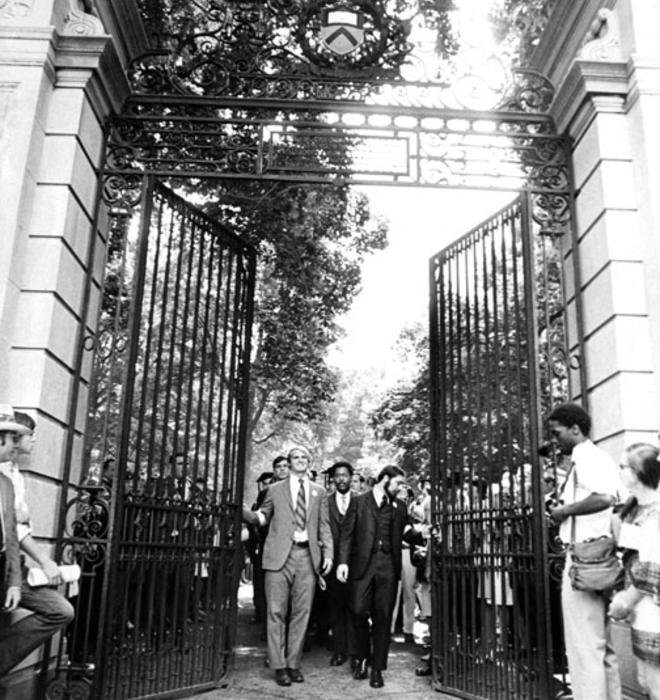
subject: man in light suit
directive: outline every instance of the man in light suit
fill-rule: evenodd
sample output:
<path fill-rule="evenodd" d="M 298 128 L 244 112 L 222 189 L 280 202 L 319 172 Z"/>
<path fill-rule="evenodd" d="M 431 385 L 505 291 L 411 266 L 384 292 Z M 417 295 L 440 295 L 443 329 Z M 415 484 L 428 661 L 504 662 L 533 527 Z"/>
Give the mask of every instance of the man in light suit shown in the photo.
<path fill-rule="evenodd" d="M 300 666 L 305 635 L 313 600 L 316 578 L 319 574 L 326 575 L 332 568 L 333 544 L 328 515 L 328 498 L 324 488 L 310 481 L 308 474 L 310 455 L 306 449 L 298 447 L 289 452 L 290 475 L 289 479 L 270 485 L 263 503 L 257 511 L 243 509 L 243 519 L 249 523 L 269 524 L 269 531 L 264 545 L 263 558 L 267 604 L 267 633 L 269 666 L 275 670 L 275 680 L 279 685 L 286 686 L 304 681 Z M 287 637 L 287 614 L 289 610 L 288 631 Z"/>

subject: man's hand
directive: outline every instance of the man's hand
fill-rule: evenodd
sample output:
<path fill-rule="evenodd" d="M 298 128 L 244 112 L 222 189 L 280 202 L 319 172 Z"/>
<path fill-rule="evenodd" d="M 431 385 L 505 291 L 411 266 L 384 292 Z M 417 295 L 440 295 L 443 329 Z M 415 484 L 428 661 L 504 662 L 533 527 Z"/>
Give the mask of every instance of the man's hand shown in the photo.
<path fill-rule="evenodd" d="M 337 568 L 336 575 L 338 581 L 342 583 L 346 583 L 348 576 L 349 568 L 348 570 L 348 565 L 344 564 L 340 564 Z"/>
<path fill-rule="evenodd" d="M 63 582 L 61 574 L 59 568 L 55 562 L 51 559 L 47 559 L 42 562 L 41 567 L 44 572 L 48 578 L 48 585 L 55 586 L 59 585 Z"/>
<path fill-rule="evenodd" d="M 333 562 L 334 561 L 330 558 L 324 558 L 322 569 L 322 575 L 325 576 L 329 573 L 332 568 Z"/>
<path fill-rule="evenodd" d="M 242 511 L 242 518 L 243 522 L 250 524 L 256 524 L 258 521 L 258 517 L 255 511 L 253 511 L 247 507 L 243 506 Z"/>
<path fill-rule="evenodd" d="M 558 507 L 551 508 L 549 512 L 551 517 L 556 523 L 560 523 L 565 520 L 567 516 L 565 510 L 563 506 L 556 506 Z"/>
<path fill-rule="evenodd" d="M 4 606 L 5 611 L 12 611 L 16 609 L 19 605 L 21 598 L 21 587 L 9 587 L 7 590 Z"/>
<path fill-rule="evenodd" d="M 620 593 L 615 595 L 610 604 L 608 611 L 608 616 L 615 620 L 623 620 L 629 616 L 631 612 L 631 609 L 628 605 L 623 595 Z"/>

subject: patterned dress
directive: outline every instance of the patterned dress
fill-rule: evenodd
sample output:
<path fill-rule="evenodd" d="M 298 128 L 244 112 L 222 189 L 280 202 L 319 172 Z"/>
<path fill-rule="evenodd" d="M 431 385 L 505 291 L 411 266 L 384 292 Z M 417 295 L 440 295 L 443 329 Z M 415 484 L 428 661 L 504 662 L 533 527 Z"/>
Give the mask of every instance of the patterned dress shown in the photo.
<path fill-rule="evenodd" d="M 623 521 L 639 530 L 636 538 L 639 544 L 638 549 L 625 549 L 624 556 L 627 581 L 644 594 L 634 609 L 631 621 L 633 652 L 636 657 L 651 664 L 660 665 L 660 502 L 655 502 L 647 505 L 637 506 Z"/>

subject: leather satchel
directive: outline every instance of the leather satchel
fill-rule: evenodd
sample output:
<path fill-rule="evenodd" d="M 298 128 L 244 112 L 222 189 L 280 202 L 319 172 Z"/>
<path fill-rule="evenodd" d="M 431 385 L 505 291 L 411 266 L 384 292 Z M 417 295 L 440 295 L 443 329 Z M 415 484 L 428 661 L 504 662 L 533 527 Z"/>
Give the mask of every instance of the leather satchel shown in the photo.
<path fill-rule="evenodd" d="M 613 536 L 603 536 L 575 543 L 576 519 L 573 515 L 571 526 L 571 541 L 569 549 L 571 556 L 571 565 L 568 572 L 572 587 L 575 590 L 600 593 L 613 590 L 622 583 L 624 575 L 623 565 L 617 553 L 617 543 Z M 573 466 L 573 477 L 577 487 L 577 474 Z"/>
<path fill-rule="evenodd" d="M 623 568 L 616 550 L 616 543 L 613 537 L 603 536 L 598 538 L 577 543 L 572 542 L 570 546 L 571 558 L 571 565 L 569 569 L 569 576 L 573 590 L 595 592 L 602 592 L 612 590 L 619 585 L 623 577 Z"/>

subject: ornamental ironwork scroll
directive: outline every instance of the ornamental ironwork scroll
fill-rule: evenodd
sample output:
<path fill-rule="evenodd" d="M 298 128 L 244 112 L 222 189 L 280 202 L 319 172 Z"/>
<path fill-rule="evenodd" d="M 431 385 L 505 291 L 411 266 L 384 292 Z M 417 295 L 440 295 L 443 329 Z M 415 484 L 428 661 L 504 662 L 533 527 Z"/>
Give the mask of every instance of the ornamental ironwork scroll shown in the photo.
<path fill-rule="evenodd" d="M 138 201 L 140 176 L 145 170 L 167 176 L 331 182 L 338 184 L 379 183 L 409 186 L 493 188 L 515 190 L 530 188 L 540 193 L 535 209 L 553 225 L 568 223 L 569 213 L 567 193 L 570 189 L 568 143 L 554 135 L 550 118 L 523 118 L 506 113 L 454 112 L 419 109 L 395 110 L 370 106 L 351 112 L 308 113 L 301 115 L 230 110 L 205 104 L 175 103 L 165 106 L 157 102 L 130 102 L 124 114 L 110 123 L 104 194 L 113 202 Z"/>
<path fill-rule="evenodd" d="M 558 697 L 564 686 L 565 663 L 562 644 L 559 583 L 546 574 L 554 574 L 562 561 L 555 534 L 547 531 L 545 512 L 551 489 L 545 477 L 558 478 L 557 469 L 548 466 L 550 455 L 540 456 L 540 420 L 554 404 L 569 398 L 562 241 L 533 211 L 533 196 L 525 192 L 501 211 L 431 258 L 431 382 L 433 437 L 432 479 L 435 485 L 433 511 L 438 534 L 434 542 L 434 627 L 433 668 L 438 690 L 462 691 L 466 697 L 511 698 Z"/>
<path fill-rule="evenodd" d="M 464 38 L 452 21 L 451 4 L 410 0 L 340 0 L 269 0 L 265 2 L 207 0 L 161 3 L 143 0 L 142 11 L 152 42 L 152 51 L 134 60 L 129 72 L 134 92 L 143 95 L 179 95 L 266 100 L 324 101 L 422 103 L 438 108 L 497 109 L 543 112 L 549 107 L 553 90 L 548 80 L 521 65 L 512 69 L 511 42 L 503 47 L 485 46 L 477 39 Z"/>
<path fill-rule="evenodd" d="M 55 677 L 48 687 L 47 698 L 73 697 L 134 698 L 160 695 L 181 688 L 215 687 L 228 670 L 235 626 L 235 598 L 242 561 L 239 550 L 239 517 L 243 480 L 248 379 L 255 270 L 255 251 L 220 223 L 208 217 L 150 177 L 122 172 L 109 176 L 101 193 L 109 214 L 104 273 L 96 319 L 83 346 L 94 353 L 83 454 L 86 478 L 66 507 L 63 530 L 59 537 L 64 562 L 81 564 L 82 578 L 75 600 L 76 617 L 60 647 Z"/>

